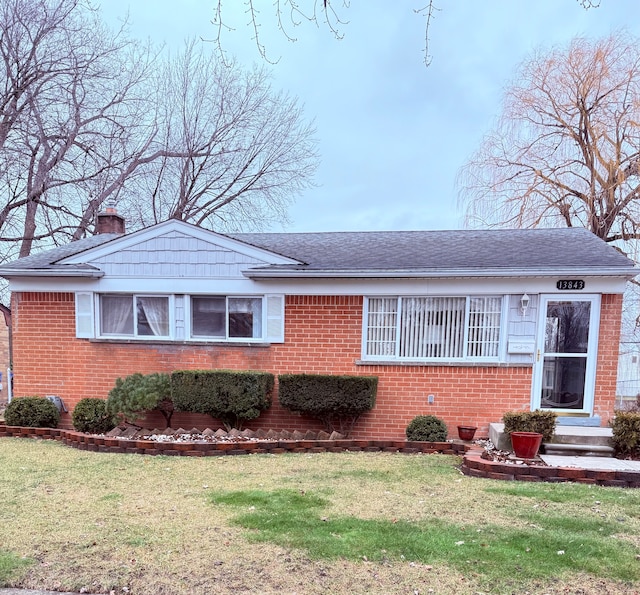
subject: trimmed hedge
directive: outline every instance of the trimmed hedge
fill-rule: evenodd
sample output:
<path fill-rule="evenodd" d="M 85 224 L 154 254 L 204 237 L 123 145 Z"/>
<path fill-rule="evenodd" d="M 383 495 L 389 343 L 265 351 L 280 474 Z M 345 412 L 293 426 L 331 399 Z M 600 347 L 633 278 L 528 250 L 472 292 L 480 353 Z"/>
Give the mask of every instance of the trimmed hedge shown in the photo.
<path fill-rule="evenodd" d="M 323 375 L 293 374 L 284 374 L 278 376 L 279 386 L 278 400 L 281 406 L 291 411 L 310 415 L 320 420 L 328 431 L 336 431 L 348 436 L 360 415 L 374 408 L 377 392 L 378 378 L 369 376 Z"/>
<path fill-rule="evenodd" d="M 504 413 L 503 418 L 505 433 L 510 434 L 515 431 L 522 432 L 535 432 L 543 434 L 543 442 L 550 442 L 555 434 L 557 416 L 555 412 L 551 411 L 536 410 L 534 411 L 513 411 Z"/>
<path fill-rule="evenodd" d="M 171 373 L 171 382 L 172 400 L 177 410 L 189 412 L 207 414 L 220 420 L 228 431 L 233 428 L 241 429 L 244 421 L 254 419 L 271 406 L 271 397 L 274 385 L 274 374 L 255 371 L 213 370 L 184 370 Z"/>
<path fill-rule="evenodd" d="M 171 398 L 170 378 L 168 374 L 160 373 L 155 373 L 144 375 L 140 373 L 136 373 L 123 378 L 117 378 L 114 388 L 110 391 L 106 404 L 107 413 L 128 423 L 134 424 L 137 419 L 141 417 L 147 412 L 157 410 L 163 414 L 167 427 L 169 427 L 174 408 Z"/>
<path fill-rule="evenodd" d="M 624 456 L 633 455 L 640 455 L 640 411 L 616 411 L 615 417 L 611 422 L 614 446 L 616 453 Z"/>
<path fill-rule="evenodd" d="M 12 426 L 35 427 L 46 427 L 53 428 L 57 427 L 60 417 L 60 412 L 52 402 L 45 398 L 34 396 L 32 397 L 21 397 L 12 399 L 5 411 L 5 420 L 6 424 Z"/>
<path fill-rule="evenodd" d="M 409 441 L 417 441 L 442 442 L 446 441 L 448 432 L 446 424 L 442 419 L 432 415 L 420 415 L 412 419 L 406 429 L 406 436 Z"/>
<path fill-rule="evenodd" d="M 95 434 L 100 434 L 108 432 L 116 426 L 116 421 L 113 416 L 108 413 L 106 409 L 106 400 L 97 398 L 85 398 L 80 400 L 73 410 L 72 417 L 73 426 L 76 431 Z"/>

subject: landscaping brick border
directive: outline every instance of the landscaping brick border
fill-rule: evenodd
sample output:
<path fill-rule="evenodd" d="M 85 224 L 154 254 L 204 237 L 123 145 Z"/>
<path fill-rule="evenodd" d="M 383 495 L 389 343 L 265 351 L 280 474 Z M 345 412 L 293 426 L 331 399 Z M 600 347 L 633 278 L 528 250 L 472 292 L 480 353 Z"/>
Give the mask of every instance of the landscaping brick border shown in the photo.
<path fill-rule="evenodd" d="M 510 480 L 536 482 L 571 482 L 604 486 L 632 488 L 640 488 L 640 471 L 618 470 L 599 470 L 570 467 L 561 467 L 511 464 L 489 460 L 482 458 L 482 450 L 471 447 L 464 453 L 463 462 L 460 469 L 462 473 L 469 476 L 501 480 Z"/>
<path fill-rule="evenodd" d="M 18 437 L 56 440 L 76 449 L 100 452 L 155 455 L 192 456 L 211 456 L 261 454 L 279 454 L 287 452 L 308 453 L 355 451 L 376 452 L 397 452 L 409 454 L 423 453 L 427 454 L 436 453 L 454 455 L 463 455 L 467 445 L 461 442 L 419 442 L 388 440 L 343 439 L 335 440 L 265 440 L 206 442 L 183 442 L 169 441 L 165 442 L 94 435 L 65 429 L 10 426 L 0 424 L 0 437 Z"/>
<path fill-rule="evenodd" d="M 39 428 L 0 425 L 0 437 L 14 437 L 56 440 L 76 449 L 99 452 L 152 455 L 187 456 L 214 456 L 262 454 L 342 452 L 347 451 L 416 453 L 431 454 L 436 453 L 463 456 L 463 461 L 460 470 L 467 476 L 501 480 L 540 482 L 571 482 L 604 486 L 640 488 L 640 471 L 604 470 L 594 470 L 569 467 L 559 467 L 510 464 L 482 459 L 482 450 L 471 444 L 460 441 L 448 442 L 434 442 L 348 439 L 332 440 L 265 440 L 234 442 L 161 442 L 146 440 L 108 437 L 55 428 Z"/>

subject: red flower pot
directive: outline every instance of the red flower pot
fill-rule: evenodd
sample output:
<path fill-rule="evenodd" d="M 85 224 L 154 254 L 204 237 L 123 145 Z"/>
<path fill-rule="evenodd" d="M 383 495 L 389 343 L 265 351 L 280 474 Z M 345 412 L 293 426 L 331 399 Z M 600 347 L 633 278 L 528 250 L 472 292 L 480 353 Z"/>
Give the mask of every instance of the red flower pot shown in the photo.
<path fill-rule="evenodd" d="M 477 428 L 473 426 L 457 426 L 459 438 L 465 441 L 469 441 L 473 440 Z"/>
<path fill-rule="evenodd" d="M 528 459 L 532 459 L 536 457 L 542 442 L 543 435 L 535 432 L 511 432 L 511 441 L 515 456 L 519 458 Z"/>

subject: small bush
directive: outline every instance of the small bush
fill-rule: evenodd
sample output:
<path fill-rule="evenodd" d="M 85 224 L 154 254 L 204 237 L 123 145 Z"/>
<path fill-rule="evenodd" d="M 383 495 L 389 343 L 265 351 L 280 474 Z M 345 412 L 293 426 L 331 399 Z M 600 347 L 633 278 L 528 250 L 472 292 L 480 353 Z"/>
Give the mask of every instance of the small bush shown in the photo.
<path fill-rule="evenodd" d="M 241 429 L 244 421 L 254 419 L 271 406 L 271 396 L 274 385 L 274 375 L 269 373 L 254 371 L 210 370 L 187 370 L 173 372 L 171 376 L 172 399 L 177 410 L 207 414 L 220 420 L 228 431 L 233 428 Z"/>
<path fill-rule="evenodd" d="M 617 453 L 623 456 L 636 455 L 640 455 L 640 411 L 616 411 L 615 417 L 611 423 L 614 447 Z"/>
<path fill-rule="evenodd" d="M 506 412 L 503 416 L 504 429 L 505 433 L 510 434 L 515 431 L 522 432 L 535 432 L 543 435 L 543 442 L 550 442 L 555 434 L 557 416 L 555 412 L 551 411 L 536 410 L 534 411 L 516 411 Z"/>
<path fill-rule="evenodd" d="M 36 396 L 28 397 L 14 398 L 9 404 L 5 412 L 5 420 L 6 424 L 12 426 L 35 427 L 48 427 L 53 428 L 57 427 L 60 417 L 60 412 L 52 402 L 47 399 Z"/>
<path fill-rule="evenodd" d="M 310 415 L 320 420 L 328 431 L 337 431 L 345 435 L 349 435 L 355 423 L 360 416 L 374 407 L 376 398 L 378 378 L 365 376 L 329 375 L 286 374 L 278 376 L 279 384 L 278 400 L 281 406 L 291 411 Z"/>
<path fill-rule="evenodd" d="M 118 378 L 106 401 L 106 409 L 107 413 L 129 423 L 133 424 L 148 411 L 157 410 L 164 416 L 167 427 L 169 427 L 174 408 L 171 398 L 170 378 L 168 374 L 156 373 L 144 375 L 139 372 L 123 378 Z"/>
<path fill-rule="evenodd" d="M 85 398 L 80 400 L 73 410 L 72 417 L 73 426 L 76 431 L 96 434 L 100 434 L 108 432 L 115 427 L 116 423 L 114 416 L 108 413 L 106 409 L 106 402 L 104 399 L 92 398 Z"/>
<path fill-rule="evenodd" d="M 421 415 L 415 417 L 409 424 L 406 429 L 406 436 L 409 441 L 417 441 L 442 442 L 446 440 L 448 431 L 445 422 L 441 419 L 432 415 Z"/>

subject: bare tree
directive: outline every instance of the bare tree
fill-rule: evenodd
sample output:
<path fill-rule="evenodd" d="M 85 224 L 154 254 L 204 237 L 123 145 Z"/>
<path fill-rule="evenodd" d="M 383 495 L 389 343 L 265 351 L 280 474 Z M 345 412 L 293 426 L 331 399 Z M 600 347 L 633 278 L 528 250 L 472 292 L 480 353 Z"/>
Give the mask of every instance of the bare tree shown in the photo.
<path fill-rule="evenodd" d="M 352 0 L 274 0 L 271 4 L 272 15 L 268 18 L 274 18 L 278 28 L 287 40 L 294 42 L 298 39 L 292 31 L 305 22 L 311 23 L 320 28 L 326 28 L 335 39 L 342 39 L 347 23 L 346 16 Z M 270 57 L 262 39 L 261 30 L 264 18 L 259 7 L 264 5 L 255 0 L 242 0 L 243 11 L 248 17 L 246 24 L 250 28 L 252 38 L 262 58 L 269 62 L 278 62 Z M 424 63 L 428 67 L 433 59 L 430 53 L 430 29 L 438 11 L 447 6 L 445 1 L 439 2 L 435 0 L 417 0 L 414 7 L 408 9 L 423 18 L 425 23 L 424 32 Z M 222 41 L 225 32 L 233 30 L 226 16 L 229 12 L 224 8 L 229 6 L 229 0 L 215 0 L 213 7 L 214 12 L 212 23 L 215 28 L 214 41 L 222 53 L 224 45 Z M 601 0 L 575 0 L 585 9 L 599 7 Z M 405 5 L 397 3 L 401 10 L 408 10 Z M 237 6 L 237 0 L 232 3 Z"/>
<path fill-rule="evenodd" d="M 505 94 L 503 110 L 494 129 L 486 136 L 477 152 L 460 173 L 460 198 L 467 225 L 474 227 L 584 227 L 637 261 L 640 235 L 640 41 L 622 32 L 617 32 L 606 38 L 597 40 L 574 39 L 568 47 L 537 53 L 522 65 Z M 627 294 L 623 332 L 627 339 L 637 331 L 637 286 Z"/>
<path fill-rule="evenodd" d="M 3 242 L 3 257 L 14 257 L 12 247 L 19 245 L 19 256 L 27 256 L 38 241 L 68 238 L 91 205 L 87 197 L 99 178 L 114 178 L 115 171 L 130 159 L 130 138 L 135 135 L 144 110 L 139 98 L 143 95 L 140 88 L 154 59 L 147 49 L 129 40 L 120 32 L 112 33 L 103 27 L 96 13 L 75 0 L 1 0 L 0 5 L 0 66 L 5 84 L 0 91 L 1 118 L 0 147 L 0 181 L 3 197 L 0 213 L 0 236 Z"/>
<path fill-rule="evenodd" d="M 478 151 L 462 171 L 460 197 L 468 225 L 513 227 L 576 226 L 585 227 L 604 240 L 619 245 L 640 238 L 640 41 L 624 33 L 619 32 L 601 40 L 576 39 L 566 48 L 537 53 L 521 67 L 512 84 L 506 90 L 503 111 L 494 130 L 487 135 Z"/>
<path fill-rule="evenodd" d="M 0 0 L 0 67 L 4 82 L 0 89 L 0 260 L 6 260 L 92 233 L 96 214 L 108 199 L 119 201 L 124 210 L 139 213 L 137 225 L 175 216 L 202 225 L 218 225 L 222 219 L 234 220 L 233 229 L 256 226 L 255 219 L 243 215 L 261 213 L 265 220 L 286 218 L 286 205 L 310 180 L 316 165 L 315 145 L 311 128 L 303 123 L 301 112 L 290 99 L 271 92 L 264 73 L 245 74 L 237 68 L 216 68 L 214 57 L 205 57 L 203 47 L 190 46 L 179 64 L 168 67 L 160 54 L 128 37 L 125 30 L 112 32 L 102 25 L 99 14 L 82 0 Z M 170 193 L 177 189 L 175 205 Z"/>
<path fill-rule="evenodd" d="M 182 156 L 166 155 L 145 167 L 130 195 L 134 200 L 130 207 L 143 206 L 137 213 L 140 224 L 145 225 L 172 218 L 222 230 L 259 229 L 274 221 L 286 221 L 288 204 L 310 183 L 317 161 L 312 127 L 304 122 L 301 109 L 293 98 L 271 91 L 268 73 L 262 68 L 244 71 L 234 63 L 222 62 L 209 45 L 191 41 L 159 74 L 158 101 L 164 146 L 182 151 Z M 146 195 L 150 201 L 141 200 Z"/>

